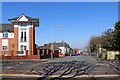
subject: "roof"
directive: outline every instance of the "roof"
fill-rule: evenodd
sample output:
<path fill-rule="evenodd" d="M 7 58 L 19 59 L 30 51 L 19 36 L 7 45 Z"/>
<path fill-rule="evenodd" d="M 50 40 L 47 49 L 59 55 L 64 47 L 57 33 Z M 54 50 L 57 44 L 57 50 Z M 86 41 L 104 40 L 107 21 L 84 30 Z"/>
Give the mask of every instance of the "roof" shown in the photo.
<path fill-rule="evenodd" d="M 40 48 L 41 49 L 50 49 L 50 44 L 47 44 L 47 45 Z M 58 50 L 59 48 L 56 46 L 54 46 L 54 50 Z"/>
<path fill-rule="evenodd" d="M 39 22 L 39 18 L 34 18 L 27 16 L 23 15 L 30 21 L 35 20 Z M 16 20 L 20 17 L 14 17 L 16 18 L 8 19 L 9 21 L 12 20 Z"/>
<path fill-rule="evenodd" d="M 64 47 L 62 46 L 67 47 L 68 47 L 70 46 L 66 43 L 54 43 L 52 44 L 58 47 Z"/>
<path fill-rule="evenodd" d="M 11 23 L 18 22 L 18 18 L 22 17 L 20 16 L 25 16 L 28 20 L 28 22 L 37 23 L 34 25 L 39 26 L 39 18 L 34 18 L 27 16 L 26 16 L 22 13 L 19 17 L 11 18 L 13 19 L 8 19 L 8 21 L 13 22 Z M 20 22 L 20 21 L 19 20 L 19 22 Z"/>
<path fill-rule="evenodd" d="M 14 32 L 14 28 L 13 24 L 0 24 L 0 32 L 6 32 L 4 31 L 10 32 Z"/>

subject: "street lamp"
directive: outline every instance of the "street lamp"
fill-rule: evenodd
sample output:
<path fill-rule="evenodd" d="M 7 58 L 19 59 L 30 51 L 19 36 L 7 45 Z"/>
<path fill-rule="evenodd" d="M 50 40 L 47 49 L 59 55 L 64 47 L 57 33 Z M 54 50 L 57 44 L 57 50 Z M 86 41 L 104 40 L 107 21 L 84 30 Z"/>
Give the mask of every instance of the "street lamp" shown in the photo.
<path fill-rule="evenodd" d="M 53 58 L 53 51 L 54 47 L 53 42 L 53 26 L 51 26 L 51 46 L 50 44 L 51 52 L 51 58 Z M 59 28 L 62 26 L 57 26 Z"/>
<path fill-rule="evenodd" d="M 113 28 L 112 25 L 110 29 L 108 29 L 108 31 L 110 34 L 113 33 Z"/>

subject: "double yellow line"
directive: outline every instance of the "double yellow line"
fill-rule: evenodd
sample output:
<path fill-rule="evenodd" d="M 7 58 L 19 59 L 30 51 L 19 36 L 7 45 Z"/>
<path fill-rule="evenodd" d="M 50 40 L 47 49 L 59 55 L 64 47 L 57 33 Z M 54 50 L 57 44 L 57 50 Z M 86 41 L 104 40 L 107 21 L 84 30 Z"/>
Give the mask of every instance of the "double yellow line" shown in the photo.
<path fill-rule="evenodd" d="M 0 76 L 5 76 L 3 77 L 7 76 L 16 77 L 14 76 L 21 77 L 43 77 L 45 75 L 33 75 L 19 74 L 0 74 Z M 114 75 L 110 74 L 112 75 L 84 75 L 76 76 L 73 78 L 77 78 L 88 77 L 120 77 L 120 75 Z M 62 78 L 72 77 L 75 75 L 66 75 L 61 77 L 64 77 Z M 61 75 L 50 75 L 52 76 L 48 76 L 51 77 L 59 77 Z"/>

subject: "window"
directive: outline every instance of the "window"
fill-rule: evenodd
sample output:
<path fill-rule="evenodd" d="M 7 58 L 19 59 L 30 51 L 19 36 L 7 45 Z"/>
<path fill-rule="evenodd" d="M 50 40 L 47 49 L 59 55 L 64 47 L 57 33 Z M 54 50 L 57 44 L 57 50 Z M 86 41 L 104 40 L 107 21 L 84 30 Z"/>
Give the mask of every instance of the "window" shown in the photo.
<path fill-rule="evenodd" d="M 23 41 L 23 32 L 21 32 L 21 41 Z"/>
<path fill-rule="evenodd" d="M 26 46 L 24 46 L 24 50 L 26 50 Z"/>
<path fill-rule="evenodd" d="M 27 26 L 27 23 L 21 23 L 20 26 L 25 27 Z"/>
<path fill-rule="evenodd" d="M 26 49 L 27 47 L 23 45 L 21 45 L 21 51 L 27 50 Z"/>
<path fill-rule="evenodd" d="M 17 51 L 17 54 L 24 54 L 24 51 Z"/>
<path fill-rule="evenodd" d="M 21 34 L 21 42 L 26 41 L 27 41 L 26 32 L 27 31 L 22 31 Z"/>
<path fill-rule="evenodd" d="M 24 32 L 24 41 L 26 41 L 26 32 Z"/>
<path fill-rule="evenodd" d="M 25 50 L 23 49 L 24 47 L 22 44 L 21 47 L 21 51 Z"/>
<path fill-rule="evenodd" d="M 8 38 L 8 32 L 3 32 L 3 38 Z"/>
<path fill-rule="evenodd" d="M 3 46 L 3 51 L 8 51 L 8 46 Z"/>

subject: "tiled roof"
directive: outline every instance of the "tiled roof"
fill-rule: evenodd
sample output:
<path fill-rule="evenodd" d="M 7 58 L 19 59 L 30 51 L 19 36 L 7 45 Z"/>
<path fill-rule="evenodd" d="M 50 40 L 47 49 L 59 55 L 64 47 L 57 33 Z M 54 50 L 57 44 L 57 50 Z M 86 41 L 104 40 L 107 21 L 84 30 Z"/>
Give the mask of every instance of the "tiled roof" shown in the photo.
<path fill-rule="evenodd" d="M 23 14 L 22 13 L 19 17 L 11 18 L 13 19 L 8 19 L 8 21 L 10 21 L 11 23 L 15 23 L 18 22 L 16 23 L 21 22 L 26 22 L 33 23 L 35 27 L 39 27 L 39 18 L 31 18 L 33 17 L 26 16 Z M 29 20 L 27 21 L 20 21 L 18 20 L 22 17 L 24 16 Z"/>
<path fill-rule="evenodd" d="M 60 47 L 64 47 L 62 46 L 67 47 L 68 47 L 70 46 L 66 43 L 53 43 L 55 46 Z"/>
<path fill-rule="evenodd" d="M 39 22 L 39 18 L 34 18 L 27 16 L 24 15 L 24 14 L 20 14 L 23 15 L 30 21 L 34 20 L 38 22 Z M 16 18 L 8 19 L 9 21 L 12 20 L 16 20 L 20 17 L 14 17 Z"/>
<path fill-rule="evenodd" d="M 47 44 L 47 45 L 40 48 L 41 49 L 50 49 L 50 44 Z M 56 46 L 54 46 L 55 51 L 57 48 L 57 50 L 60 49 Z"/>
<path fill-rule="evenodd" d="M 14 28 L 13 24 L 0 24 L 0 32 L 4 32 L 5 31 L 10 32 L 14 32 Z"/>

